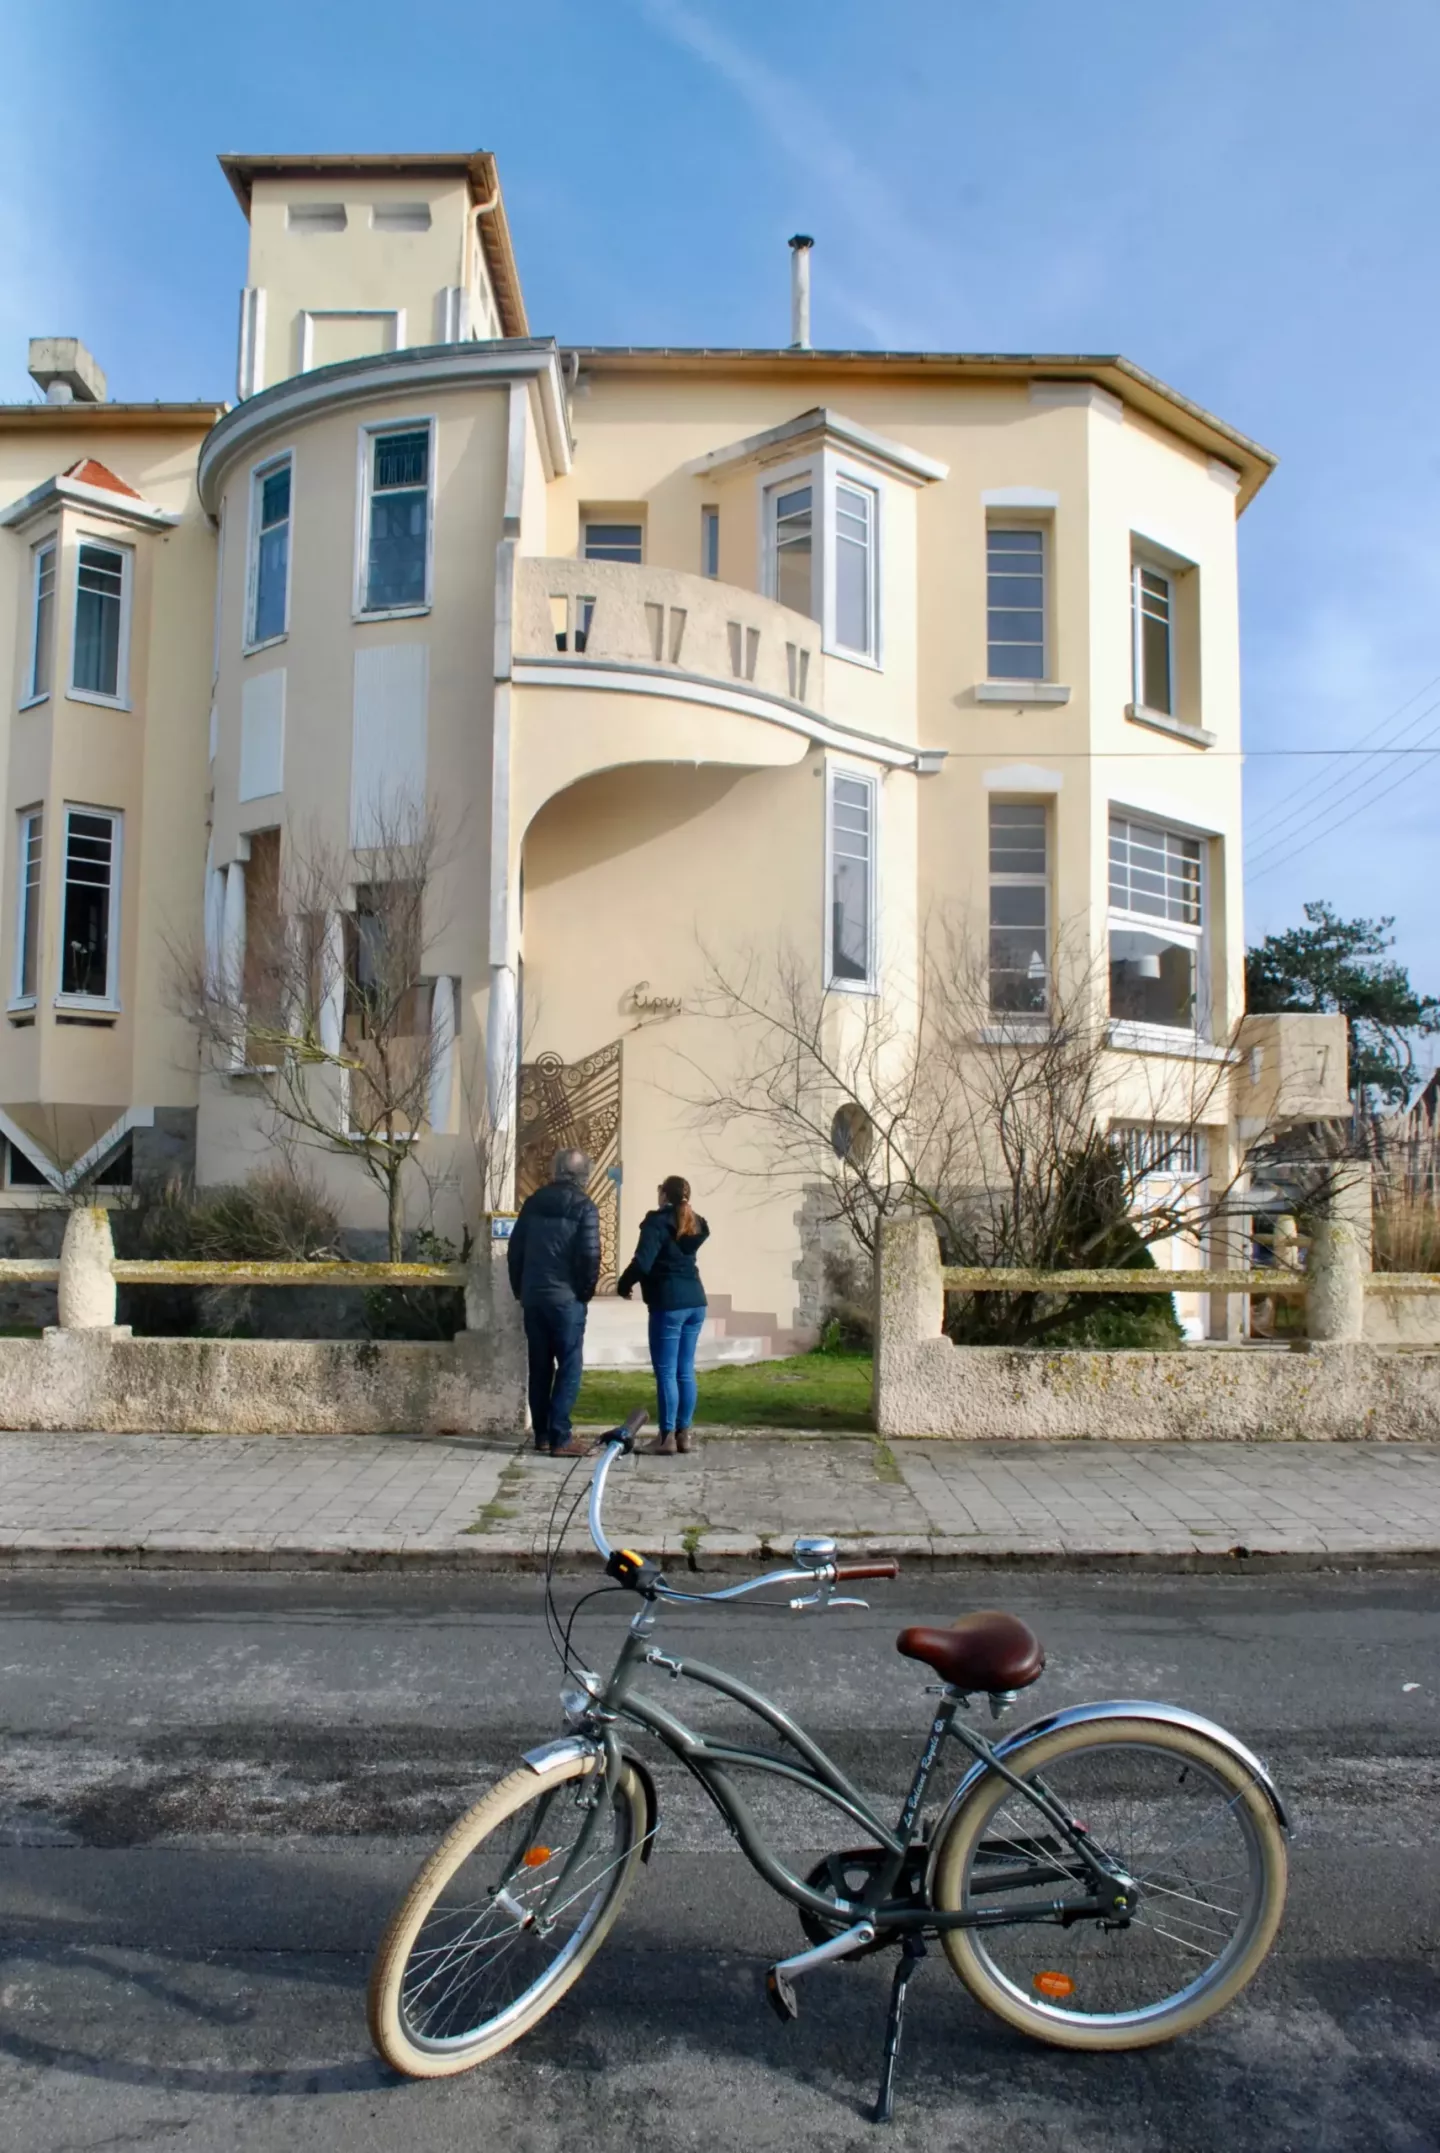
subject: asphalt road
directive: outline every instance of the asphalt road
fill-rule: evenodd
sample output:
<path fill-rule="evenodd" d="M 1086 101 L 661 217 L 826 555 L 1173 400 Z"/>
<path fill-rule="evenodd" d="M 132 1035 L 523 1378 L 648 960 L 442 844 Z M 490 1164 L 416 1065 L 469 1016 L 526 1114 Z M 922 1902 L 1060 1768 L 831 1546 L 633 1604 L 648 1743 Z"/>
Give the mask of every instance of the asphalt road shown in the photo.
<path fill-rule="evenodd" d="M 615 1934 L 578 1988 L 530 2039 L 475 2075 L 425 2086 L 394 2081 L 370 2054 L 362 2013 L 367 1959 L 390 1907 L 439 1830 L 523 1747 L 557 1731 L 558 1673 L 543 1640 L 534 1582 L 70 1574 L 0 1577 L 0 2143 L 11 2153 L 113 2148 L 377 2149 L 710 2148 L 1143 2149 L 1415 2153 L 1440 2146 L 1440 1865 L 1435 1836 L 1440 1767 L 1440 1581 L 1431 1575 L 1314 1579 L 1007 1576 L 981 1589 L 1035 1622 L 1051 1651 L 1035 1710 L 1088 1697 L 1159 1695 L 1212 1713 L 1265 1754 L 1296 1808 L 1290 1910 L 1274 1957 L 1243 2000 L 1187 2042 L 1127 2057 L 1074 2058 L 1033 2046 L 979 2012 L 937 1955 L 915 1981 L 895 2129 L 878 2135 L 869 2123 L 890 1962 L 831 1969 L 808 1980 L 799 2024 L 782 2028 L 761 2002 L 762 1967 L 799 1940 L 794 1915 L 757 1885 L 697 1797 L 664 1770 L 660 1845 Z M 804 1617 L 727 1610 L 669 1618 L 668 1633 L 776 1691 L 868 1785 L 898 1791 L 926 1725 L 923 1673 L 890 1651 L 902 1620 L 948 1619 L 976 1601 L 973 1582 L 926 1579 L 874 1587 L 872 1612 Z M 617 1632 L 613 1600 L 580 1617 L 594 1662 Z M 813 1817 L 768 1810 L 783 1845 L 818 1845 Z"/>

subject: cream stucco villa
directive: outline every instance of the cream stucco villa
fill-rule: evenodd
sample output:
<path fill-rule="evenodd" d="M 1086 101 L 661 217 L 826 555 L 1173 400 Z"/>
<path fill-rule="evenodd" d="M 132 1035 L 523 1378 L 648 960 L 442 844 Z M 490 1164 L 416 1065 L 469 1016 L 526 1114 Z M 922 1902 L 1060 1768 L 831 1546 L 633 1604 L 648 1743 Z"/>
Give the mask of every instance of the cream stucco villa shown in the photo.
<path fill-rule="evenodd" d="M 555 1135 L 578 1133 L 598 1158 L 610 1246 L 627 1245 L 661 1175 L 687 1169 L 713 1228 L 706 1278 L 760 1337 L 801 1336 L 820 1318 L 820 1279 L 798 1195 L 706 1162 L 675 1070 L 726 1054 L 725 1030 L 696 1011 L 705 955 L 789 946 L 845 1008 L 913 975 L 920 923 L 938 908 L 965 907 L 990 938 L 994 1011 L 1042 1013 L 1057 932 L 1071 922 L 1108 967 L 1112 1047 L 1143 1122 L 1157 1061 L 1224 1055 L 1243 993 L 1236 521 L 1273 467 L 1268 453 L 1122 358 L 812 350 L 805 327 L 808 243 L 798 244 L 795 340 L 766 349 L 566 348 L 530 327 L 493 158 L 477 155 L 223 157 L 250 235 L 234 405 L 114 404 L 83 345 L 38 340 L 30 364 L 46 400 L 0 409 L 0 642 L 5 782 L 0 1113 L 10 1234 L 81 1173 L 117 1183 L 174 1165 L 208 1183 L 242 1176 L 270 1146 L 262 1075 L 205 1069 L 165 982 L 174 949 L 204 932 L 215 963 L 243 963 L 248 903 L 302 828 L 359 853 L 348 909 L 364 912 L 367 818 L 428 800 L 456 835 L 437 879 L 424 1020 L 436 1048 L 420 1154 L 442 1228 L 476 1214 L 476 1119 L 510 1117 L 520 1059 L 522 1179 Z M 1216 1093 L 1206 1140 L 1223 1162 L 1262 1070 L 1254 1053 Z M 382 1224 L 376 1191 L 342 1158 L 327 1166 L 356 1229 Z"/>

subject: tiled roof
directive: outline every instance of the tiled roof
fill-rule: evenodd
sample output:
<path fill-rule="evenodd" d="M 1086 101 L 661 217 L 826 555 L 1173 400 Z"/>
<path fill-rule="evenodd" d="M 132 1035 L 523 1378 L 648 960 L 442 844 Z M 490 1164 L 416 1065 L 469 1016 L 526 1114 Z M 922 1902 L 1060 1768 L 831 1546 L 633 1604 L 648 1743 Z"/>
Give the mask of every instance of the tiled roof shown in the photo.
<path fill-rule="evenodd" d="M 143 497 L 107 467 L 94 458 L 82 458 L 66 470 L 63 475 L 80 483 L 116 492 L 138 500 Z"/>

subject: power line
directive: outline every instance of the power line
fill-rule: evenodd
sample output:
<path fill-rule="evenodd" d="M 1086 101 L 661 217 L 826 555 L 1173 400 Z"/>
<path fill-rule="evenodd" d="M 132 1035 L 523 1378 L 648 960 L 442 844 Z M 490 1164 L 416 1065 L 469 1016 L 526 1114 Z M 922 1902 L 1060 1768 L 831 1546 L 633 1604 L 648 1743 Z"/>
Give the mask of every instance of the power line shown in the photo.
<path fill-rule="evenodd" d="M 1350 769 L 1343 769 L 1308 800 L 1300 801 L 1287 813 L 1263 830 L 1256 850 L 1261 857 L 1277 844 L 1287 844 L 1294 826 L 1315 818 L 1317 811 L 1327 815 L 1333 810 L 1328 806 L 1321 810 L 1318 805 L 1329 795 L 1344 787 L 1346 800 L 1354 799 L 1358 773 Z M 1404 749 L 1374 749 L 1363 751 L 1362 762 L 1381 756 L 1403 754 L 1426 755 L 1432 742 L 1440 738 L 1440 728 L 1434 728 L 1419 741 Z M 1387 775 L 1392 764 L 1373 771 L 1357 780 L 1361 789 Z M 1440 701 L 1436 701 L 1411 724 L 1418 723 L 1440 709 Z"/>
<path fill-rule="evenodd" d="M 1367 744 L 1385 732 L 1411 705 L 1440 684 L 1439 675 L 1408 697 L 1392 712 L 1380 721 L 1351 748 L 1340 748 L 1327 751 L 1337 756 L 1363 755 L 1380 750 L 1370 750 Z M 1304 800 L 1307 794 L 1311 792 L 1315 781 L 1311 780 L 1302 790 L 1284 805 L 1288 807 Z M 1422 721 L 1427 712 L 1403 726 L 1397 739 L 1412 729 L 1413 725 Z M 1260 818 L 1260 827 L 1264 828 L 1281 811 L 1277 810 L 1273 813 L 1265 813 Z"/>
<path fill-rule="evenodd" d="M 1342 787 L 1354 787 L 1357 771 L 1343 759 L 1351 755 L 1362 765 L 1377 763 L 1384 768 L 1384 758 L 1406 753 L 1423 752 L 1432 734 L 1402 747 L 1403 737 L 1426 723 L 1440 708 L 1440 699 L 1429 703 L 1405 724 L 1391 742 L 1385 746 L 1336 751 L 1337 769 L 1326 783 L 1320 772 L 1287 801 L 1282 803 L 1261 822 L 1260 833 L 1268 844 L 1286 826 L 1313 814 L 1321 801 Z"/>
<path fill-rule="evenodd" d="M 1299 845 L 1272 860 L 1253 874 L 1247 869 L 1247 879 L 1261 879 L 1298 857 L 1322 839 L 1345 825 L 1410 780 L 1412 772 L 1406 771 L 1380 792 L 1350 808 L 1336 820 L 1316 831 Z M 1440 758 L 1440 747 L 1431 751 L 1428 759 L 1432 762 Z"/>

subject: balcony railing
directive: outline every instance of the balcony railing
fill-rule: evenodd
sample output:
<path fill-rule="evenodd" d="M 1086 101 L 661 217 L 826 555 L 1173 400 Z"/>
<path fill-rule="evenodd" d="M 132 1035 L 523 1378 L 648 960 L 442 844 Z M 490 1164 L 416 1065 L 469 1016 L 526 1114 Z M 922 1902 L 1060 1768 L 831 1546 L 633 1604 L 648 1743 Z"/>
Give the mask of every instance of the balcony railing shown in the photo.
<path fill-rule="evenodd" d="M 583 659 L 591 664 L 676 672 L 762 693 L 823 712 L 823 664 L 818 623 L 762 596 L 711 579 L 670 569 L 560 557 L 523 557 L 517 564 L 513 642 L 516 659 Z"/>

